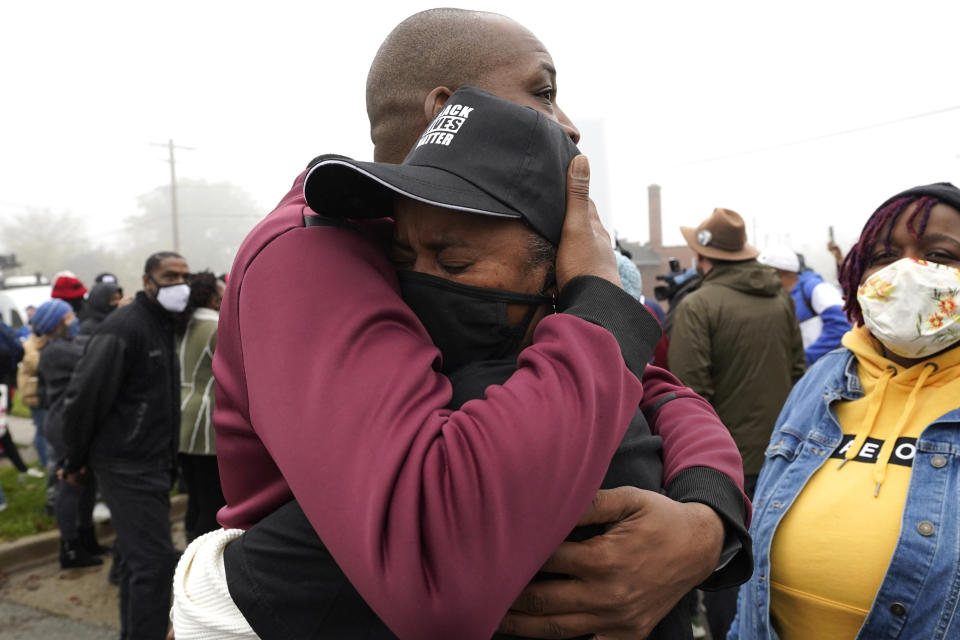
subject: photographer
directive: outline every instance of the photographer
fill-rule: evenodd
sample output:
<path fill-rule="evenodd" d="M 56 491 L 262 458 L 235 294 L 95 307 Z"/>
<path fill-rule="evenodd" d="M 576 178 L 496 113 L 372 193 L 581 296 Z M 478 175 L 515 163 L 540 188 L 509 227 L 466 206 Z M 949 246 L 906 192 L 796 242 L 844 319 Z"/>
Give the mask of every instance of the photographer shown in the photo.
<path fill-rule="evenodd" d="M 657 279 L 667 284 L 655 287 L 654 294 L 657 300 L 668 302 L 669 308 L 661 322 L 664 335 L 669 339 L 672 331 L 675 312 L 677 307 L 684 297 L 699 288 L 703 278 L 693 267 L 682 271 L 679 261 L 674 257 L 669 258 L 670 271 L 666 274 L 658 275 Z"/>

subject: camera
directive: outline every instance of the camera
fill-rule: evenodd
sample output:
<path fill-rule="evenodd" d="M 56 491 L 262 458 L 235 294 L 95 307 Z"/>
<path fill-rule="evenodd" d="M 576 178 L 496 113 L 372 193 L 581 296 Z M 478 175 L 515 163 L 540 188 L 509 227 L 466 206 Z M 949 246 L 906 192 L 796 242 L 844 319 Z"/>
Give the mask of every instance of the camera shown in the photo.
<path fill-rule="evenodd" d="M 653 293 L 658 301 L 669 301 L 671 304 L 679 292 L 692 290 L 700 282 L 701 276 L 692 267 L 683 271 L 678 260 L 672 256 L 668 261 L 670 271 L 665 274 L 661 274 L 656 276 L 657 281 L 662 281 L 666 284 L 656 286 Z"/>

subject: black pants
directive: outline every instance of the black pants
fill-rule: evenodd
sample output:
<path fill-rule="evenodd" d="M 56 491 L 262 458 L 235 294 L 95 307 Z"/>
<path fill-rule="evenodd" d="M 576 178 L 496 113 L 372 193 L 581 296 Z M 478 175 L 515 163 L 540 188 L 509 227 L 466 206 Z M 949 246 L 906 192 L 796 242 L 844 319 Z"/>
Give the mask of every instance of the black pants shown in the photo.
<path fill-rule="evenodd" d="M 69 541 L 77 540 L 79 536 L 79 529 L 92 527 L 94 523 L 92 516 L 96 500 L 97 485 L 94 477 L 90 476 L 82 486 L 75 486 L 63 481 L 58 481 L 55 502 L 55 512 L 57 523 L 63 539 Z"/>
<path fill-rule="evenodd" d="M 171 473 L 168 468 L 144 468 L 140 466 L 95 465 L 94 470 L 104 498 L 111 512 L 111 517 L 116 533 L 115 546 L 123 559 L 119 585 L 121 640 L 164 640 L 167 635 L 173 576 L 178 557 L 171 540 L 170 506 Z"/>
<path fill-rule="evenodd" d="M 216 455 L 197 455 L 180 453 L 179 458 L 183 479 L 188 493 L 188 502 L 184 522 L 188 542 L 206 533 L 220 528 L 216 518 L 217 512 L 226 504 L 222 491 Z"/>
<path fill-rule="evenodd" d="M 725 639 L 736 614 L 738 592 L 740 587 L 732 587 L 727 589 L 711 592 L 703 592 L 703 600 L 712 640 L 721 640 Z M 758 475 L 745 475 L 744 482 L 744 492 L 752 502 L 757 482 Z"/>
<path fill-rule="evenodd" d="M 0 446 L 2 446 L 3 454 L 7 456 L 18 470 L 22 473 L 27 471 L 27 467 L 20 455 L 17 447 L 13 441 L 9 429 L 0 437 Z"/>

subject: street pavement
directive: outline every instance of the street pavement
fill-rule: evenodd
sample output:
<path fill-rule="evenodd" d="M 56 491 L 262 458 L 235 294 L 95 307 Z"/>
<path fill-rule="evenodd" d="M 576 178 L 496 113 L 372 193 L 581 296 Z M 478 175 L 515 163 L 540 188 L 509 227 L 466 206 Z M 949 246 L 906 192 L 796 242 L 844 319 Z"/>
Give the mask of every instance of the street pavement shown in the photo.
<path fill-rule="evenodd" d="M 73 640 L 115 640 L 119 635 L 118 604 L 118 589 L 109 583 L 108 576 L 112 558 L 104 555 L 104 565 L 90 568 L 61 570 L 55 548 L 50 543 L 51 534 L 47 533 L 10 543 L 0 544 L 0 640 L 43 640 L 63 638 Z M 7 415 L 7 425 L 16 444 L 32 445 L 34 430 L 31 420 Z M 175 546 L 181 550 L 186 546 L 182 520 L 185 496 L 174 496 L 172 511 L 174 515 L 172 529 Z M 28 464 L 35 462 L 36 456 L 32 446 L 22 446 L 20 454 Z M 102 544 L 110 544 L 112 540 L 109 534 L 100 539 Z M 9 460 L 3 457 L 0 466 L 10 465 Z"/>
<path fill-rule="evenodd" d="M 7 640 L 36 640 L 54 638 L 69 638 L 73 640 L 115 640 L 119 635 L 117 588 L 107 581 L 110 560 L 109 556 L 102 567 L 83 569 L 61 570 L 56 558 L 30 569 L 17 571 L 9 575 L 4 574 L 0 586 L 0 638 Z"/>

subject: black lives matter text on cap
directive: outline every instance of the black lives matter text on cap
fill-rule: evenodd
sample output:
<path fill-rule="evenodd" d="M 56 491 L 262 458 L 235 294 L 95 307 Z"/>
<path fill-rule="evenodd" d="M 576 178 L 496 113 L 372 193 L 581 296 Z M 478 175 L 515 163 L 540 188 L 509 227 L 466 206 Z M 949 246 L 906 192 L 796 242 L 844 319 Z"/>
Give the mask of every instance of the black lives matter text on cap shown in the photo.
<path fill-rule="evenodd" d="M 449 146 L 454 137 L 460 129 L 474 108 L 459 104 L 450 105 L 448 102 L 416 143 L 416 148 L 426 144 L 438 144 Z"/>
<path fill-rule="evenodd" d="M 463 87 L 452 94 L 445 105 L 420 136 L 402 164 L 362 162 L 343 157 L 328 157 L 315 163 L 305 179 L 304 193 L 308 206 L 320 215 L 343 218 L 372 218 L 392 215 L 393 198 L 398 194 L 443 208 L 477 214 L 522 219 L 554 244 L 559 242 L 565 210 L 565 186 L 567 166 L 580 151 L 562 128 L 531 108 L 520 106 L 473 87 Z"/>

